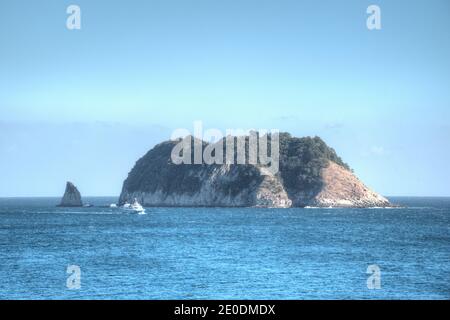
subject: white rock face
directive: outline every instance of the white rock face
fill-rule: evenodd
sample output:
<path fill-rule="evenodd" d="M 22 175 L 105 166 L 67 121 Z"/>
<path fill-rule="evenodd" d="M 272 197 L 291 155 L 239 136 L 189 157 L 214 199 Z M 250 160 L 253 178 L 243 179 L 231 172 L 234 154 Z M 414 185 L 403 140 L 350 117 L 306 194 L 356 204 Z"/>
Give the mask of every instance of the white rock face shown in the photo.
<path fill-rule="evenodd" d="M 136 198 L 145 206 L 196 206 L 219 207 L 249 207 L 253 206 L 278 208 L 279 207 L 291 207 L 291 202 L 279 180 L 274 177 L 269 171 L 259 167 L 262 182 L 259 184 L 251 185 L 244 188 L 237 194 L 233 194 L 221 192 L 220 187 L 224 182 L 231 184 L 239 178 L 237 170 L 229 165 L 224 165 L 215 169 L 208 179 L 203 180 L 201 188 L 196 193 L 173 193 L 169 194 L 159 189 L 155 192 L 150 193 L 146 192 L 133 192 L 123 191 L 120 198 L 121 203 L 128 202 L 132 199 Z"/>
<path fill-rule="evenodd" d="M 259 186 L 256 195 L 256 202 L 255 206 L 260 207 L 284 208 L 288 208 L 292 206 L 292 202 L 289 198 L 287 193 L 284 188 L 279 178 L 273 175 L 273 173 L 267 169 L 263 167 L 259 167 L 260 172 L 263 177 L 263 180 Z"/>
<path fill-rule="evenodd" d="M 83 205 L 81 198 L 80 192 L 78 190 L 71 182 L 67 182 L 65 192 L 63 197 L 59 206 L 62 207 L 82 207 Z"/>
<path fill-rule="evenodd" d="M 373 191 L 366 186 L 350 171 L 330 161 L 328 166 L 322 170 L 322 177 L 324 185 L 320 192 L 316 195 L 311 203 L 312 206 L 329 207 L 388 207 L 392 206 L 387 199 Z"/>
<path fill-rule="evenodd" d="M 392 206 L 387 199 L 369 189 L 350 171 L 330 161 L 329 165 L 322 170 L 323 188 L 317 193 L 302 194 L 300 198 L 295 198 L 295 195 L 288 195 L 279 176 L 274 175 L 264 167 L 258 167 L 260 178 L 260 182 L 254 185 L 249 185 L 241 189 L 239 193 L 233 195 L 221 192 L 220 185 L 226 182 L 232 184 L 238 179 L 238 171 L 227 164 L 216 168 L 210 176 L 202 181 L 201 188 L 195 193 L 167 193 L 159 189 L 155 192 L 130 192 L 123 190 L 120 199 L 120 203 L 129 202 L 136 198 L 145 206 L 189 206 L 226 207 L 252 207 L 287 208 L 295 206 L 334 207 L 387 207 Z"/>

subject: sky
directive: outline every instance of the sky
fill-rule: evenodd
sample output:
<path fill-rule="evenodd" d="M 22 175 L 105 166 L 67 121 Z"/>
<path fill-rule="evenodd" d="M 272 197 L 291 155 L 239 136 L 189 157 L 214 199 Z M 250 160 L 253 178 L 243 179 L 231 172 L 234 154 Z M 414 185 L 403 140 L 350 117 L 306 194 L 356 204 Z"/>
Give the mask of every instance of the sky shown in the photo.
<path fill-rule="evenodd" d="M 347 0 L 343 1 L 257 0 L 195 0 L 125 1 L 43 0 L 39 1 L 1 0 L 0 5 L 0 196 L 61 196 L 67 180 L 74 182 L 85 196 L 119 195 L 124 180 L 137 159 L 159 142 L 169 139 L 173 130 L 180 128 L 193 129 L 193 121 L 200 120 L 205 128 L 232 129 L 278 129 L 296 136 L 319 135 L 349 164 L 360 179 L 376 191 L 386 196 L 450 196 L 449 144 L 450 134 L 450 2 L 446 0 L 412 1 Z M 66 28 L 67 6 L 77 4 L 81 10 L 81 30 L 70 30 Z M 366 8 L 374 3 L 381 8 L 381 30 L 368 30 Z"/>

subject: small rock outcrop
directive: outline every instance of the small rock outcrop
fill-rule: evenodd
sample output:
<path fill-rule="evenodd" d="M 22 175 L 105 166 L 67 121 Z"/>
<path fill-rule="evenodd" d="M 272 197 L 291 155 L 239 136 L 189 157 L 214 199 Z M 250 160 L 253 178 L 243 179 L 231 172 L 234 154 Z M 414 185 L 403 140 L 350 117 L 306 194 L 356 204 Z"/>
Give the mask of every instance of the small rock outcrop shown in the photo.
<path fill-rule="evenodd" d="M 67 182 L 65 192 L 60 204 L 58 205 L 61 207 L 82 207 L 83 205 L 81 198 L 81 194 L 80 193 L 73 183 L 69 182 Z"/>

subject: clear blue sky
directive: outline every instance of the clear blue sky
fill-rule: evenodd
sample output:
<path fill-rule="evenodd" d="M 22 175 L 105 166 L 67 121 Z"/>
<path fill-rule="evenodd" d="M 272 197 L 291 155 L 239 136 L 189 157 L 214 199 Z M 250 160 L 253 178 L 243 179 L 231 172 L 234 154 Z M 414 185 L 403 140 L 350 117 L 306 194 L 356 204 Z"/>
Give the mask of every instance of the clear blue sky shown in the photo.
<path fill-rule="evenodd" d="M 324 1 L 250 0 L 70 1 L 56 0 L 39 1 L 1 0 L 0 5 L 0 196 L 49 196 L 62 194 L 66 180 L 73 180 L 84 195 L 118 195 L 123 181 L 136 160 L 157 142 L 169 138 L 172 130 L 181 127 L 192 128 L 193 120 L 202 120 L 207 128 L 276 128 L 298 136 L 319 135 L 344 158 L 366 184 L 385 195 L 434 195 L 449 196 L 450 118 L 450 2 L 446 0 L 416 1 L 334 0 Z M 82 30 L 66 30 L 66 7 L 71 4 L 80 5 L 82 13 Z M 381 7 L 382 31 L 369 31 L 366 27 L 366 9 L 372 3 Z"/>

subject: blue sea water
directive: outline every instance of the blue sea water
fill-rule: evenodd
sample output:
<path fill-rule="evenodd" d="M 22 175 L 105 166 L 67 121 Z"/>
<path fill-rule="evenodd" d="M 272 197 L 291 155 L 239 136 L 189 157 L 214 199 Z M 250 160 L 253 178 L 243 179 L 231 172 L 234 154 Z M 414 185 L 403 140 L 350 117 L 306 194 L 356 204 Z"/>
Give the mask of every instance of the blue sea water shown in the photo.
<path fill-rule="evenodd" d="M 394 209 L 299 209 L 215 208 L 147 208 L 145 215 L 128 214 L 121 210 L 106 207 L 80 208 L 56 208 L 59 198 L 12 198 L 0 200 L 0 299 L 450 299 L 450 198 L 391 198 L 393 202 L 408 206 Z M 367 289 L 367 278 L 372 275 L 366 273 L 368 266 L 376 264 L 381 270 L 381 289 Z M 68 289 L 68 265 L 78 265 L 81 271 L 80 289 Z M 86 201 L 96 205 L 108 205 L 118 199 L 112 198 L 90 198 Z"/>

